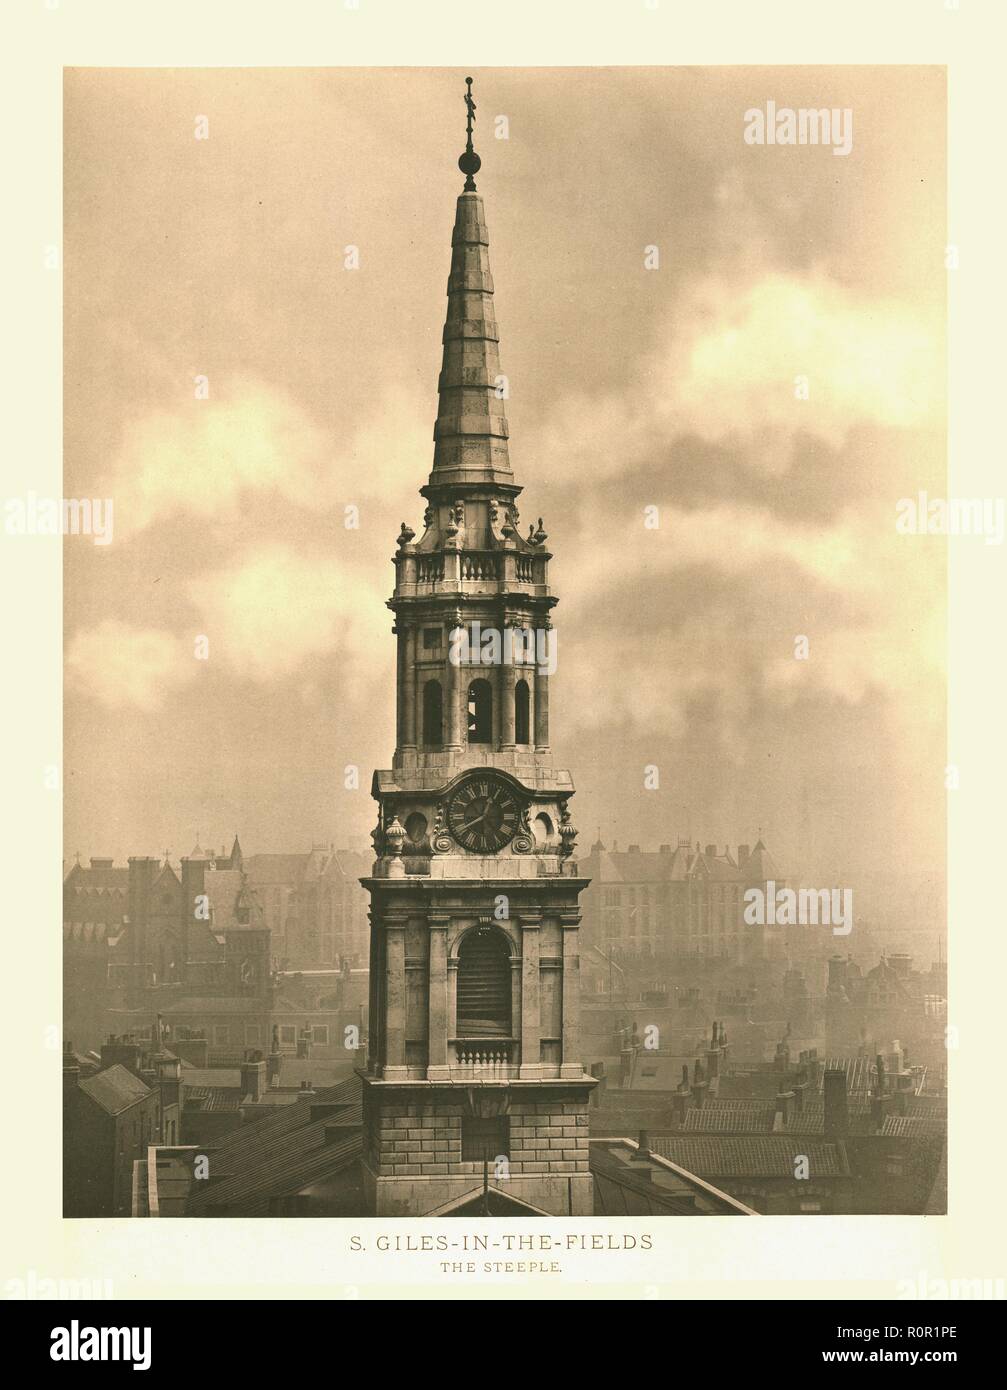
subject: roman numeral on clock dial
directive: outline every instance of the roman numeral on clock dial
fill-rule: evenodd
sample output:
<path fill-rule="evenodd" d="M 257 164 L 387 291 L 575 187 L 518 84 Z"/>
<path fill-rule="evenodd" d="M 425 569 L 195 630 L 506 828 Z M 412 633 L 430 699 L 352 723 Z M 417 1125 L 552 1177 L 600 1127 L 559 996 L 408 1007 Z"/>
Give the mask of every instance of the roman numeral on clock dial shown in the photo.
<path fill-rule="evenodd" d="M 494 853 L 501 849 L 512 839 L 518 828 L 520 819 L 520 808 L 516 796 L 504 782 L 491 777 L 476 777 L 463 783 L 453 794 L 448 804 L 448 825 L 456 841 L 464 848 L 476 853 Z"/>

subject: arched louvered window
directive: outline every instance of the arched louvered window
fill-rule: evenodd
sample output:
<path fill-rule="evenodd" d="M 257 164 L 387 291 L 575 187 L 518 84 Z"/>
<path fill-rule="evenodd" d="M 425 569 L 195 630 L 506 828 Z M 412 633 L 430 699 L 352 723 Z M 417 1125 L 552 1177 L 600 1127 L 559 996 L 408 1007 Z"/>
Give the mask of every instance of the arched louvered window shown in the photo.
<path fill-rule="evenodd" d="M 443 702 L 440 682 L 433 680 L 425 682 L 423 689 L 423 742 L 426 747 L 440 748 L 443 741 Z"/>
<path fill-rule="evenodd" d="M 506 938 L 497 928 L 487 927 L 470 932 L 463 940 L 459 949 L 457 976 L 457 1031 L 460 1038 L 511 1036 L 511 980 L 510 957 Z"/>
<path fill-rule="evenodd" d="M 530 695 L 528 682 L 521 678 L 515 685 L 515 739 L 517 744 L 528 744 L 530 740 Z"/>
<path fill-rule="evenodd" d="M 468 692 L 468 743 L 491 743 L 493 735 L 493 701 L 492 688 L 488 680 L 480 678 L 471 682 Z"/>

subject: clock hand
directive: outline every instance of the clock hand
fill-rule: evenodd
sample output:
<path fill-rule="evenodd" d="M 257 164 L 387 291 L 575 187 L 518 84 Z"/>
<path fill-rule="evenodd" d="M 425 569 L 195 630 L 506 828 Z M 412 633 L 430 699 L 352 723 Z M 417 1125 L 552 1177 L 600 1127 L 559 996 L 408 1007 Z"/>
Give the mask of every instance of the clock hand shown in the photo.
<path fill-rule="evenodd" d="M 482 823 L 486 817 L 481 815 L 475 819 L 461 826 L 458 833 L 461 833 L 476 825 Z"/>

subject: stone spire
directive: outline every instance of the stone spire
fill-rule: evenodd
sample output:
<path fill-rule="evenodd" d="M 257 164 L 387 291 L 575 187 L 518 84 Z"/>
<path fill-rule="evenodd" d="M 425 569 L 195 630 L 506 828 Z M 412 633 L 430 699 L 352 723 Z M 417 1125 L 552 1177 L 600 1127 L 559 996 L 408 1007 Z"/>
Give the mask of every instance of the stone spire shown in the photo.
<path fill-rule="evenodd" d="M 458 196 L 452 242 L 452 256 L 440 378 L 438 417 L 434 428 L 435 454 L 428 486 L 435 488 L 472 484 L 515 489 L 508 453 L 508 427 L 502 399 L 497 327 L 493 299 L 493 282 L 488 259 L 488 235 L 481 196 L 476 191 L 474 177 L 482 162 L 472 146 L 472 124 L 476 107 L 471 97 L 471 78 L 467 78 L 468 140 L 458 165 L 466 175 L 464 191 Z"/>

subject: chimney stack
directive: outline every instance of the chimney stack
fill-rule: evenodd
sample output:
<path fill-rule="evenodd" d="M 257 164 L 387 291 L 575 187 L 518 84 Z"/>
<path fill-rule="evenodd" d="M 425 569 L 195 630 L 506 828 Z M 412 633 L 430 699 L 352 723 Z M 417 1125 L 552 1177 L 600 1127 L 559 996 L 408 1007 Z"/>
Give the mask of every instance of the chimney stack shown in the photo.
<path fill-rule="evenodd" d="M 847 1080 L 845 1071 L 838 1069 L 827 1069 L 824 1074 L 823 1083 L 824 1137 L 839 1139 L 847 1137 L 849 1131 L 847 1097 Z"/>
<path fill-rule="evenodd" d="M 750 845 L 746 844 L 739 844 L 737 853 L 738 865 L 739 869 L 743 869 L 748 861 L 750 854 Z"/>
<path fill-rule="evenodd" d="M 695 1107 L 700 1110 L 704 1103 L 708 1087 L 701 1061 L 697 1058 L 694 1068 L 694 1079 L 692 1089 L 692 1095 Z"/>
<path fill-rule="evenodd" d="M 792 1112 L 792 1103 L 795 1099 L 793 1091 L 781 1091 L 776 1094 L 776 1113 L 780 1128 L 787 1128 Z M 774 1124 L 774 1129 L 778 1127 Z"/>
<path fill-rule="evenodd" d="M 675 1124 L 680 1127 L 684 1125 L 690 1094 L 689 1074 L 687 1065 L 682 1066 L 682 1077 L 678 1087 L 672 1096 L 672 1111 Z"/>
<path fill-rule="evenodd" d="M 241 1066 L 241 1085 L 242 1099 L 249 1097 L 254 1104 L 261 1100 L 266 1084 L 267 1064 L 262 1058 L 261 1052 L 257 1050 L 247 1051 Z"/>
<path fill-rule="evenodd" d="M 711 1080 L 716 1079 L 719 1075 L 720 1050 L 719 1037 L 719 1023 L 715 1021 L 712 1026 L 710 1045 L 707 1050 L 707 1074 Z"/>
<path fill-rule="evenodd" d="M 267 1082 L 270 1087 L 277 1086 L 279 1083 L 282 1065 L 282 1054 L 280 1049 L 279 1032 L 279 1025 L 273 1025 L 272 1032 L 271 1050 L 267 1059 Z"/>
<path fill-rule="evenodd" d="M 876 1070 L 876 1082 L 871 1101 L 871 1113 L 873 1122 L 877 1131 L 882 1128 L 885 1116 L 891 1107 L 893 1098 L 893 1094 L 887 1080 L 883 1055 L 879 1054 L 875 1058 Z"/>

